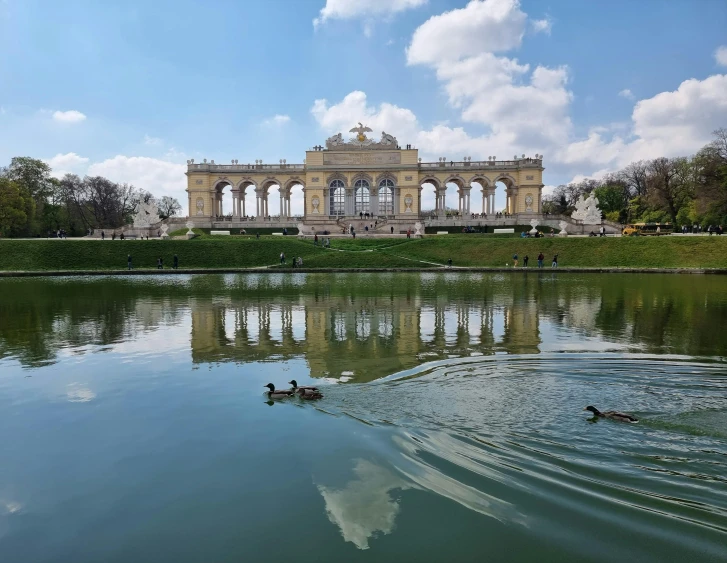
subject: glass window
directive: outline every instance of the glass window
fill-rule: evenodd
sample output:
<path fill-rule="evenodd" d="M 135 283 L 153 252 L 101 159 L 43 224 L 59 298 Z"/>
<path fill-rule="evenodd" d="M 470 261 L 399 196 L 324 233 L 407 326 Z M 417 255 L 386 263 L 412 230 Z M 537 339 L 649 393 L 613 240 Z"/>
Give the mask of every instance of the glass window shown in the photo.
<path fill-rule="evenodd" d="M 340 180 L 334 180 L 329 184 L 330 215 L 345 215 L 345 190 L 344 183 Z"/>
<path fill-rule="evenodd" d="M 370 194 L 369 183 L 365 180 L 360 179 L 356 181 L 354 185 L 355 199 L 355 213 L 357 214 L 362 212 L 367 214 L 370 210 Z"/>
<path fill-rule="evenodd" d="M 394 182 L 389 179 L 383 179 L 379 185 L 379 213 L 385 215 L 390 215 L 394 213 L 393 198 L 393 194 Z"/>

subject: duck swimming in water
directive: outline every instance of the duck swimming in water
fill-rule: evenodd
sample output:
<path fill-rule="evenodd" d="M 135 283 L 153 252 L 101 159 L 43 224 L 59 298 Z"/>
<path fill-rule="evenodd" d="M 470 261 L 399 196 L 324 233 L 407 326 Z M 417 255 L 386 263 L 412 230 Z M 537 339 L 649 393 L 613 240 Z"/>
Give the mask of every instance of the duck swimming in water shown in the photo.
<path fill-rule="evenodd" d="M 269 399 L 281 399 L 293 396 L 294 392 L 290 390 L 276 390 L 274 384 L 270 383 L 264 386 L 270 390 L 266 393 Z"/>
<path fill-rule="evenodd" d="M 287 383 L 292 384 L 292 391 L 296 393 L 301 393 L 311 391 L 315 392 L 319 392 L 318 388 L 314 386 L 298 386 L 296 380 L 292 380 Z"/>
<path fill-rule="evenodd" d="M 590 411 L 595 417 L 599 417 L 606 418 L 623 422 L 636 423 L 639 421 L 634 416 L 616 411 L 608 411 L 602 412 L 593 406 L 589 405 L 582 410 L 586 411 Z"/>
<path fill-rule="evenodd" d="M 323 398 L 323 396 L 320 392 L 307 389 L 303 389 L 298 392 L 298 396 L 302 399 L 307 400 L 314 400 Z"/>

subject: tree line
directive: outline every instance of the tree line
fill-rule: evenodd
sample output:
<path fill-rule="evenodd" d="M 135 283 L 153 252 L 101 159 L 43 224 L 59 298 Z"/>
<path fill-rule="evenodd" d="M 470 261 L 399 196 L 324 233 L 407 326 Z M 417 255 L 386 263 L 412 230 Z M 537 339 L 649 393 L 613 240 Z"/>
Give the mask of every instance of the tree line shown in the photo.
<path fill-rule="evenodd" d="M 543 200 L 543 211 L 549 213 L 571 213 L 581 195 L 587 196 L 593 191 L 599 201 L 599 206 L 607 220 L 622 223 L 649 222 L 656 223 L 670 223 L 676 226 L 689 225 L 727 225 L 727 129 L 721 128 L 714 132 L 714 140 L 701 149 L 696 155 L 690 157 L 660 158 L 635 162 L 616 172 L 608 174 L 601 180 L 586 179 L 580 182 L 558 186 L 550 196 Z"/>
<path fill-rule="evenodd" d="M 60 180 L 51 176 L 52 169 L 44 161 L 28 157 L 14 157 L 8 166 L 0 168 L 0 237 L 27 237 L 44 236 L 49 232 L 55 232 L 62 229 L 70 236 L 85 235 L 90 229 L 103 228 L 116 228 L 132 222 L 135 210 L 140 201 L 156 201 L 162 220 L 178 214 L 182 207 L 175 198 L 165 196 L 158 200 L 149 192 L 125 183 L 116 183 L 101 176 L 86 176 L 82 178 L 73 174 L 67 174 Z"/>

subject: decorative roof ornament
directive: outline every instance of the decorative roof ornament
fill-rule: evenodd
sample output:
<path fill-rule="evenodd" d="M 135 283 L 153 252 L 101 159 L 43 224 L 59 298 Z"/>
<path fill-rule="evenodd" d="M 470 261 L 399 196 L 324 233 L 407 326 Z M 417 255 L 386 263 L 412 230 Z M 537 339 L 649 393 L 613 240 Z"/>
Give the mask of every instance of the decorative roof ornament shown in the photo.
<path fill-rule="evenodd" d="M 366 136 L 366 132 L 374 132 L 370 127 L 366 126 L 359 122 L 357 127 L 352 128 L 349 132 L 357 134 L 346 142 L 340 132 L 330 137 L 326 141 L 326 150 L 347 151 L 361 149 L 381 150 L 382 149 L 398 149 L 398 144 L 397 139 L 393 136 L 382 131 L 381 140 L 376 142 Z"/>

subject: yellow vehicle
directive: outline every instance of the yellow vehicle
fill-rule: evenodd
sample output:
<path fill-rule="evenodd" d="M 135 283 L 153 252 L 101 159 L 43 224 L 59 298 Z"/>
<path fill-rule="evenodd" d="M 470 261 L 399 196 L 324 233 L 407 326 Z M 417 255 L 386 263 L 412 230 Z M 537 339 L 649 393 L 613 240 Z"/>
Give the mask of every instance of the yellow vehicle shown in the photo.
<path fill-rule="evenodd" d="M 636 223 L 625 225 L 622 231 L 622 236 L 642 236 L 651 235 L 655 236 L 671 234 L 673 231 L 673 226 L 668 223 L 664 224 L 650 223 Z"/>

